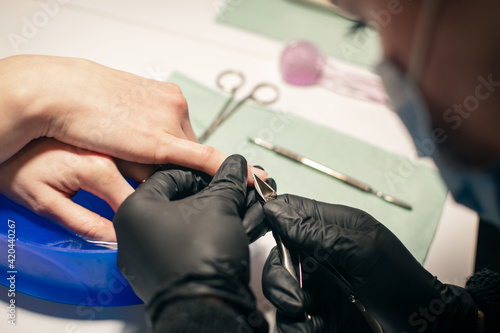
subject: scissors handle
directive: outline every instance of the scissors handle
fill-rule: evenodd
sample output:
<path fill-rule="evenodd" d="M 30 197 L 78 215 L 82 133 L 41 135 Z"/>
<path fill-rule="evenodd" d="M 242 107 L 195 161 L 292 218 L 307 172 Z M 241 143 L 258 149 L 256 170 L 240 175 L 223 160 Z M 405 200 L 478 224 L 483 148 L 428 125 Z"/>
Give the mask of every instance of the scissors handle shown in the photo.
<path fill-rule="evenodd" d="M 231 103 L 234 99 L 234 95 L 228 100 L 220 112 L 218 116 L 211 125 L 200 138 L 200 142 L 204 141 L 215 129 L 234 113 L 248 100 L 251 100 L 258 104 L 262 105 L 266 105 L 274 103 L 279 97 L 279 92 L 278 88 L 274 85 L 269 83 L 262 83 L 255 86 L 253 90 L 245 97 L 237 102 L 234 106 L 227 110 L 227 108 Z M 266 89 L 270 89 L 274 92 L 270 99 L 264 99 L 258 96 L 258 92 Z"/>
<path fill-rule="evenodd" d="M 256 85 L 253 89 L 243 100 L 243 101 L 247 100 L 251 100 L 260 105 L 267 105 L 271 104 L 275 102 L 279 99 L 280 95 L 279 89 L 276 85 L 269 83 L 261 83 Z M 270 97 L 267 98 L 259 97 L 259 92 L 267 91 L 270 92 Z"/>
<path fill-rule="evenodd" d="M 234 100 L 237 92 L 245 83 L 245 75 L 239 71 L 230 69 L 219 74 L 216 80 L 217 86 L 222 90 L 231 94 L 230 98 L 226 102 L 219 112 L 216 118 L 198 139 L 201 144 L 230 116 L 244 104 L 247 100 L 251 100 L 260 105 L 266 105 L 274 103 L 280 96 L 278 87 L 270 83 L 263 83 L 256 85 L 248 95 L 237 102 L 234 106 L 230 107 Z M 271 92 L 270 98 L 263 98 L 262 96 L 265 91 Z"/>
<path fill-rule="evenodd" d="M 235 93 L 244 85 L 246 81 L 245 77 L 243 73 L 236 70 L 230 69 L 222 72 L 217 76 L 216 83 L 219 88 L 224 91 L 231 94 L 234 98 Z"/>
<path fill-rule="evenodd" d="M 224 117 L 229 107 L 234 100 L 237 91 L 244 85 L 245 81 L 245 77 L 243 73 L 239 71 L 230 69 L 222 72 L 217 76 L 216 80 L 216 84 L 218 88 L 226 92 L 230 93 L 230 98 L 228 98 L 222 107 L 214 120 L 198 139 L 202 144 L 225 119 Z"/>

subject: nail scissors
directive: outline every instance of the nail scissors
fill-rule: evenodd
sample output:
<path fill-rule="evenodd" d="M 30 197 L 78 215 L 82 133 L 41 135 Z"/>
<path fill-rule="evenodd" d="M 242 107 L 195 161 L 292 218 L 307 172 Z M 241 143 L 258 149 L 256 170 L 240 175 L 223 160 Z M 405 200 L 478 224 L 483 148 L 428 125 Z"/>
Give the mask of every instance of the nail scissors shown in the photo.
<path fill-rule="evenodd" d="M 230 94 L 230 96 L 219 112 L 217 116 L 208 128 L 198 139 L 200 143 L 203 143 L 216 129 L 223 122 L 243 105 L 246 101 L 250 100 L 260 105 L 268 105 L 274 103 L 279 99 L 280 95 L 279 88 L 275 85 L 267 82 L 258 84 L 251 90 L 251 92 L 242 99 L 238 101 L 232 107 L 232 105 L 235 100 L 236 94 L 244 85 L 246 80 L 244 74 L 239 71 L 230 69 L 222 72 L 218 76 L 216 80 L 217 86 L 222 90 Z"/>
<path fill-rule="evenodd" d="M 276 241 L 281 257 L 283 265 L 285 268 L 300 285 L 302 289 L 302 270 L 300 261 L 299 257 L 299 278 L 294 269 L 292 260 L 291 255 L 289 251 L 284 245 L 282 241 L 281 236 L 273 232 L 273 235 Z M 275 190 L 269 185 L 253 174 L 254 185 L 256 190 L 259 195 L 261 201 L 266 202 L 277 199 L 277 194 Z"/>
<path fill-rule="evenodd" d="M 326 262 L 317 261 L 313 256 L 309 256 L 308 258 L 317 265 L 321 265 L 344 293 L 348 296 L 348 301 L 356 306 L 363 316 L 374 333 L 384 333 L 379 323 L 367 312 L 365 307 L 355 295 L 350 284 L 336 268 Z M 273 235 L 276 241 L 281 257 L 283 265 L 287 271 L 291 274 L 294 279 L 299 282 L 300 288 L 303 288 L 302 269 L 300 255 L 298 258 L 298 267 L 299 277 L 298 279 L 293 266 L 292 258 L 288 249 L 284 245 L 282 241 L 281 236 L 273 231 Z M 256 190 L 259 195 L 261 202 L 266 202 L 277 199 L 277 193 L 272 187 L 253 174 L 254 185 Z M 306 317 L 308 320 L 312 320 L 311 316 L 306 313 Z"/>

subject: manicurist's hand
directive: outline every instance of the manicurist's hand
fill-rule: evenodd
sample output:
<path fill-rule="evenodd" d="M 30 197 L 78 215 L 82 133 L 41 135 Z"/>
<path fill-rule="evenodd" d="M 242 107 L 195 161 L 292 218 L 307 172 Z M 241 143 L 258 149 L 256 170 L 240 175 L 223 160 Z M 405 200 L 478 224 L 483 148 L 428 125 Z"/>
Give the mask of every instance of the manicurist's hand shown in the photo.
<path fill-rule="evenodd" d="M 242 220 L 247 204 L 247 163 L 241 156 L 233 155 L 226 159 L 212 180 L 199 173 L 183 170 L 168 170 L 156 172 L 131 195 L 119 208 L 114 220 L 118 243 L 118 267 L 129 281 L 137 295 L 146 303 L 151 320 L 154 324 L 165 309 L 176 306 L 177 302 L 188 299 L 215 299 L 242 314 L 244 318 L 255 311 L 254 297 L 249 287 L 249 259 L 248 240 L 242 225 Z M 258 324 L 265 328 L 265 321 Z M 254 320 L 249 326 L 257 325 Z"/>
<path fill-rule="evenodd" d="M 304 289 L 300 286 L 282 266 L 281 259 L 276 249 L 271 252 L 263 271 L 263 290 L 265 295 L 277 308 L 277 324 L 280 332 L 341 332 L 346 330 L 350 332 L 372 332 L 359 317 L 359 310 L 352 306 L 353 297 L 343 293 L 337 282 L 324 268 L 335 268 L 345 278 L 355 300 L 362 303 L 370 315 L 377 320 L 385 333 L 418 332 L 475 332 L 478 314 L 478 309 L 469 294 L 462 288 L 441 283 L 421 266 L 393 233 L 367 213 L 350 207 L 329 204 L 291 195 L 282 195 L 277 200 L 264 203 L 264 213 L 273 230 L 281 235 L 282 240 L 292 253 L 301 253 L 302 267 L 304 278 Z M 312 320 L 308 319 L 306 314 L 310 315 Z"/>

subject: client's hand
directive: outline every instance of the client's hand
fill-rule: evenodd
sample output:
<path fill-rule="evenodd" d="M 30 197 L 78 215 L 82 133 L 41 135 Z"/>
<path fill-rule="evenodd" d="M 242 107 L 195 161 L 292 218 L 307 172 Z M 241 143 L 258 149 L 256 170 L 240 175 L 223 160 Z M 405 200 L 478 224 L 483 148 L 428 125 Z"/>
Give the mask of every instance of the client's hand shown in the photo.
<path fill-rule="evenodd" d="M 78 190 L 83 189 L 105 200 L 116 211 L 122 202 L 132 193 L 133 189 L 122 176 L 112 158 L 64 144 L 53 139 L 44 138 L 33 141 L 12 157 L 0 165 L 0 192 L 8 198 L 33 211 L 54 221 L 69 230 L 85 238 L 108 241 L 116 241 L 113 225 L 110 221 L 73 202 L 71 198 Z M 136 175 L 138 170 L 128 170 Z"/>
<path fill-rule="evenodd" d="M 9 121 L 0 122 L 0 163 L 14 154 L 34 138 L 46 136 L 68 144 L 124 160 L 146 164 L 173 164 L 192 168 L 213 175 L 227 156 L 213 147 L 199 144 L 190 122 L 187 103 L 179 87 L 175 84 L 148 79 L 100 65 L 84 59 L 31 55 L 23 55 L 0 60 L 0 81 L 3 85 L 0 97 L 0 115 Z M 260 176 L 265 178 L 267 173 L 255 171 Z"/>

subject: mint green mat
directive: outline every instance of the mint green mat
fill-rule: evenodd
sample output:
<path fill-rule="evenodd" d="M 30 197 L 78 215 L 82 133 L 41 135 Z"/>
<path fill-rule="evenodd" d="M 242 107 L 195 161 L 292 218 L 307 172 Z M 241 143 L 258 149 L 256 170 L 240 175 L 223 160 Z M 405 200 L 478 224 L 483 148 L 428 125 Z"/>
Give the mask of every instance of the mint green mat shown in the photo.
<path fill-rule="evenodd" d="M 375 31 L 369 29 L 359 32 L 355 35 L 349 34 L 353 22 L 340 17 L 325 9 L 291 0 L 230 0 L 220 12 L 217 20 L 223 23 L 262 34 L 278 40 L 287 41 L 294 39 L 306 39 L 313 42 L 326 54 L 345 61 L 371 68 L 379 61 L 381 54 L 381 49 L 378 36 Z"/>
<path fill-rule="evenodd" d="M 359 208 L 368 212 L 384 224 L 396 234 L 418 260 L 423 264 L 441 215 L 447 192 L 436 170 L 383 150 L 351 137 L 294 116 L 279 113 L 248 103 L 242 107 L 219 127 L 206 142 L 227 154 L 241 154 L 253 165 L 261 165 L 277 181 L 278 193 L 291 193 L 331 203 L 343 204 Z M 365 193 L 328 176 L 280 156 L 248 142 L 247 138 L 257 136 L 291 150 L 369 184 L 375 188 L 393 195 L 413 205 L 413 210 L 409 211 L 385 202 L 373 195 Z M 178 73 L 174 73 L 169 79 L 180 86 L 189 104 L 191 121 L 196 132 L 199 136 L 216 115 L 226 100 L 227 96 L 200 84 Z"/>

